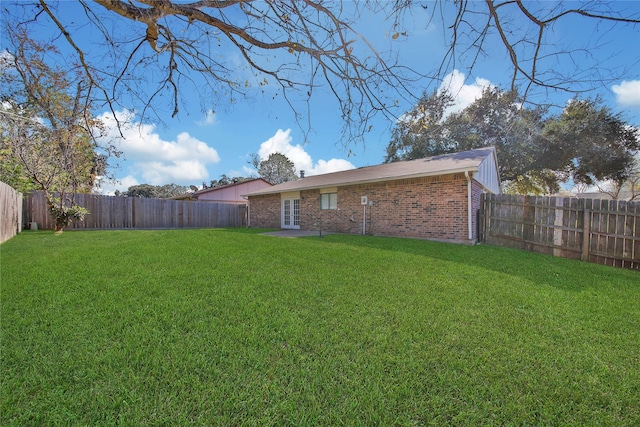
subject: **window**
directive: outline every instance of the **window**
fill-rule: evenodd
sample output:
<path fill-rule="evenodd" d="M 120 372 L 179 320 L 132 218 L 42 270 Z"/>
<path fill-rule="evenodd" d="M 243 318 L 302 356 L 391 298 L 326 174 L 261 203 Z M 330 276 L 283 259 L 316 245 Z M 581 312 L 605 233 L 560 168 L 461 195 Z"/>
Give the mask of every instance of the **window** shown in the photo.
<path fill-rule="evenodd" d="M 329 209 L 336 210 L 337 208 L 337 193 L 323 193 L 325 194 L 321 194 L 321 209 L 326 210 L 324 209 Z"/>

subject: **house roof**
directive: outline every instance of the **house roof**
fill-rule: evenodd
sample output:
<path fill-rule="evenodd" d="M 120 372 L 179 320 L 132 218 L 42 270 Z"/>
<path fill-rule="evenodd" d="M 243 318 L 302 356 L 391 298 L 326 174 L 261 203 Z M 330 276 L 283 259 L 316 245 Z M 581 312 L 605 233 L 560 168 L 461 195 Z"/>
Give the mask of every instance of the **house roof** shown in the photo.
<path fill-rule="evenodd" d="M 226 189 L 231 187 L 243 185 L 254 182 L 255 181 L 259 181 L 259 180 L 263 181 L 267 184 L 271 185 L 270 183 L 262 178 L 254 178 L 256 179 L 252 179 L 235 183 L 228 184 L 223 186 L 213 187 L 206 188 L 193 193 L 195 196 L 211 192 L 220 191 L 218 190 Z"/>
<path fill-rule="evenodd" d="M 467 172 L 477 172 L 482 164 L 489 159 L 493 163 L 496 176 L 493 180 L 499 182 L 499 176 L 497 176 L 497 160 L 494 147 L 486 147 L 478 149 L 414 160 L 390 163 L 319 175 L 309 176 L 295 181 L 291 181 L 244 195 L 253 196 L 322 188 L 396 180 Z"/>
<path fill-rule="evenodd" d="M 182 194 L 170 197 L 166 200 L 190 200 L 194 199 L 194 194 L 196 193 L 184 193 Z"/>

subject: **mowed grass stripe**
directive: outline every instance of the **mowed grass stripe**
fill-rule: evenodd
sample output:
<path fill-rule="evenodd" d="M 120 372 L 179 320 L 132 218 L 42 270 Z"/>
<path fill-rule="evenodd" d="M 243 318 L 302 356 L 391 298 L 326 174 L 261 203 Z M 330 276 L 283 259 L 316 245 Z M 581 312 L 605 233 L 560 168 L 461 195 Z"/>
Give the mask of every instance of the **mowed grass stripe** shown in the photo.
<path fill-rule="evenodd" d="M 2 385 L 1 390 L 1 425 L 77 424 L 82 425 L 187 425 L 354 425 L 489 424 L 636 425 L 640 423 L 640 281 L 636 272 L 487 246 L 462 246 L 416 240 L 337 235 L 286 240 L 258 234 L 253 230 L 69 231 L 57 237 L 50 232 L 25 232 L 1 246 Z"/>

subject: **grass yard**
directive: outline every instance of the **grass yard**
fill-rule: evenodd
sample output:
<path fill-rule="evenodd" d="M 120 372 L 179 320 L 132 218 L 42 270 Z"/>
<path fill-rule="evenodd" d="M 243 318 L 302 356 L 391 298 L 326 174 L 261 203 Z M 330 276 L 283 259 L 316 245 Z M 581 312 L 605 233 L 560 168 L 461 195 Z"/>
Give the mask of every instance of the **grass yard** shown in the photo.
<path fill-rule="evenodd" d="M 640 426 L 640 275 L 636 272 L 489 246 L 462 246 L 415 240 L 337 235 L 292 239 L 265 236 L 251 230 L 167 230 L 145 231 L 35 232 L 24 232 L 1 246 L 1 352 L 0 425 L 15 425 L 310 425 L 571 425 Z"/>

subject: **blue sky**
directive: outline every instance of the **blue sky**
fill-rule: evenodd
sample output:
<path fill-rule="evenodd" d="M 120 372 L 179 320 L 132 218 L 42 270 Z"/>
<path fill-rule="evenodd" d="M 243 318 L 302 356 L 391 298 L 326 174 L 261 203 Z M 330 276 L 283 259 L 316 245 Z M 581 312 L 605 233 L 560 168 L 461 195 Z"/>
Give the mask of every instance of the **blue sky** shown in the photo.
<path fill-rule="evenodd" d="M 378 117 L 362 143 L 345 147 L 341 140 L 340 130 L 342 125 L 335 101 L 326 88 L 317 90 L 311 102 L 311 130 L 306 141 L 289 105 L 267 88 L 267 92 L 256 91 L 255 96 L 232 103 L 224 102 L 211 109 L 203 108 L 203 101 L 198 91 L 185 86 L 182 94 L 184 103 L 178 116 L 171 119 L 168 105 L 163 108 L 162 124 L 141 122 L 137 113 L 143 106 L 130 99 L 128 111 L 123 110 L 118 113 L 132 122 L 133 126 L 123 129 L 126 139 L 122 140 L 112 126 L 110 135 L 117 139 L 123 155 L 114 171 L 118 182 L 103 184 L 102 193 L 110 194 L 117 189 L 125 190 L 131 185 L 146 183 L 157 185 L 172 183 L 198 186 L 224 174 L 231 176 L 248 176 L 256 173 L 249 163 L 251 153 L 257 153 L 263 158 L 276 151 L 285 154 L 308 175 L 382 163 L 394 123 L 383 116 Z M 550 44 L 559 43 L 569 46 L 588 48 L 570 57 L 571 61 L 555 61 L 544 64 L 549 70 L 571 67 L 583 78 L 597 77 L 595 64 L 601 63 L 617 71 L 627 68 L 619 79 L 583 96 L 600 95 L 610 108 L 622 112 L 631 124 L 640 126 L 640 26 L 620 25 L 614 26 L 590 24 L 590 20 L 571 18 L 553 28 L 546 41 Z M 413 7 L 412 12 L 405 15 L 400 30 L 407 34 L 394 38 L 397 29 L 379 15 L 366 13 L 358 19 L 358 29 L 379 51 L 396 54 L 400 63 L 426 74 L 434 70 L 447 46 L 440 23 L 427 24 L 427 13 L 421 6 L 431 6 L 430 1 Z M 464 67 L 472 61 L 462 54 L 457 60 L 459 65 L 441 81 L 425 79 L 415 84 L 415 94 L 447 85 L 457 97 L 457 110 L 472 102 L 486 85 L 508 87 L 511 75 L 507 56 L 500 48 L 498 38 L 488 38 L 486 56 L 478 60 L 471 76 Z M 533 99 L 539 102 L 551 101 L 561 106 L 573 96 L 569 93 L 538 92 Z M 76 2 L 62 2 L 60 6 L 61 16 L 82 18 Z M 640 15 L 640 1 L 621 2 L 629 14 Z M 397 113 L 409 110 L 413 105 L 401 100 Z M 93 47 L 91 55 L 99 54 L 99 45 L 90 45 L 92 32 L 84 42 Z M 108 124 L 113 124 L 113 118 L 105 111 L 98 111 Z M 62 50 L 67 49 L 62 38 L 56 40 Z M 234 55 L 238 53 L 229 51 L 221 54 Z M 43 33 L 51 30 L 41 26 Z"/>

